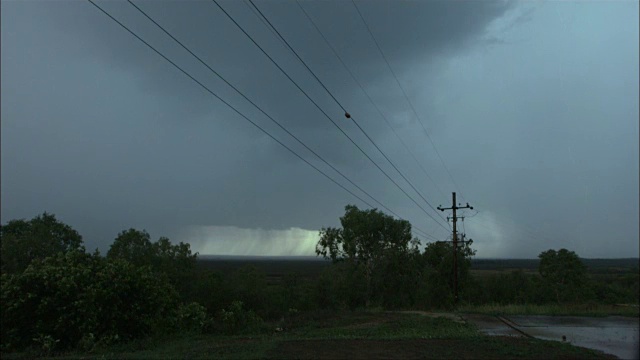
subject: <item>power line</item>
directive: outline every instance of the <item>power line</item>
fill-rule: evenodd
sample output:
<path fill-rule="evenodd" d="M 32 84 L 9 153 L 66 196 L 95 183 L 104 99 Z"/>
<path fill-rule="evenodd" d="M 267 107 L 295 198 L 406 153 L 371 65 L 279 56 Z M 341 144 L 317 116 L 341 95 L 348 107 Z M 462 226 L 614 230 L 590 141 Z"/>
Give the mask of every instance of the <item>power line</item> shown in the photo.
<path fill-rule="evenodd" d="M 498 226 L 503 225 L 503 227 L 509 227 L 508 231 L 512 231 L 518 232 L 520 236 L 535 241 L 539 241 L 541 238 L 550 242 L 561 241 L 559 242 L 568 243 L 568 241 L 562 238 L 557 239 L 553 240 L 541 234 L 538 234 L 524 227 L 520 227 L 515 224 L 509 223 L 504 220 L 499 216 L 496 216 L 494 219 Z M 474 222 L 474 226 L 476 225 L 486 229 L 492 232 L 496 230 L 486 225 L 481 221 L 484 219 L 477 219 L 479 220 Z"/>
<path fill-rule="evenodd" d="M 211 1 L 245 34 L 270 60 L 296 87 L 300 91 L 311 101 L 334 126 L 358 148 L 360 152 L 372 162 L 389 180 L 428 216 L 434 220 L 434 222 L 448 231 L 449 230 L 439 222 L 430 214 L 414 199 L 387 174 L 387 173 L 343 130 L 337 124 L 289 75 L 284 70 L 242 27 L 237 22 L 216 0 Z"/>
<path fill-rule="evenodd" d="M 261 21 L 265 26 L 266 27 L 270 30 L 272 34 L 277 36 L 277 34 L 271 29 L 268 26 L 264 19 L 261 18 L 253 7 L 250 5 L 249 4 L 248 0 L 243 0 L 243 2 L 247 8 L 251 10 Z"/>
<path fill-rule="evenodd" d="M 428 238 L 428 241 L 429 240 L 438 241 L 440 240 L 434 236 L 430 235 L 429 236 L 425 236 L 423 237 Z M 427 239 L 425 239 L 426 241 Z"/>
<path fill-rule="evenodd" d="M 310 98 L 298 85 L 263 49 L 224 9 L 220 6 L 216 0 L 212 0 L 240 29 L 287 77 L 291 81 L 296 85 L 296 86 L 315 105 L 355 146 L 391 181 L 424 212 L 440 226 L 444 228 L 444 227 L 409 195 L 360 147 L 319 107 L 317 103 Z M 347 111 L 304 62 L 270 22 L 253 2 L 254 1 L 248 0 L 269 24 L 273 30 L 277 33 L 279 37 L 297 57 L 327 92 L 342 109 L 349 119 L 350 117 Z M 374 145 L 391 164 L 405 179 L 435 212 L 435 209 L 431 205 L 404 176 L 364 131 L 354 119 L 356 125 Z"/>
<path fill-rule="evenodd" d="M 389 62 L 372 32 L 368 24 L 363 16 L 354 0 L 352 0 L 352 4 L 353 4 L 355 8 L 377 48 L 398 85 L 402 92 L 405 98 L 416 118 L 422 127 L 424 132 L 441 162 L 453 184 L 458 190 L 460 196 L 464 199 L 460 191 L 459 187 L 456 183 L 452 175 L 438 151 L 436 147 L 418 114 L 408 96 L 403 86 L 402 86 Z"/>
<path fill-rule="evenodd" d="M 312 18 L 298 0 L 296 2 L 306 17 L 317 31 L 336 57 L 347 71 L 351 77 L 363 92 L 374 107 L 407 151 L 408 151 L 422 171 L 433 184 L 438 192 L 445 198 L 445 193 L 438 187 L 437 183 L 433 180 L 424 167 L 400 136 L 387 118 L 362 85 L 357 79 L 351 70 L 346 64 L 333 45 L 328 40 Z"/>
<path fill-rule="evenodd" d="M 92 0 L 86 0 L 131 34 L 168 62 L 175 67 L 185 75 L 195 82 L 208 92 L 215 97 L 257 128 L 270 137 L 293 154 L 309 165 L 353 196 L 373 209 L 373 206 L 355 194 L 338 182 L 330 177 L 294 151 L 290 148 L 243 114 L 230 104 L 221 98 L 206 86 L 196 79 L 190 74 L 135 33 L 122 23 L 116 19 Z"/>
<path fill-rule="evenodd" d="M 194 57 L 210 71 L 234 90 L 269 119 L 299 143 L 346 180 L 374 201 L 392 214 L 401 219 L 402 217 L 397 214 L 375 198 L 355 183 L 340 171 L 332 165 L 282 125 L 259 106 L 212 68 L 196 54 L 187 47 L 179 40 L 175 37 L 161 25 L 157 22 L 142 9 L 130 0 L 127 0 L 130 4 L 168 36 L 190 54 Z M 431 236 L 431 235 L 423 231 L 427 236 Z M 373 208 L 370 204 L 369 206 Z"/>
<path fill-rule="evenodd" d="M 255 4 L 252 0 L 248 0 L 253 6 L 267 22 L 273 30 L 277 33 L 281 40 L 285 42 L 286 45 L 316 80 L 345 113 L 345 114 L 349 115 L 346 109 L 324 84 L 292 47 L 269 20 Z M 401 176 L 432 210 L 437 213 L 435 209 L 430 203 L 407 178 L 375 142 L 359 124 L 352 115 L 346 117 L 351 119 L 358 128 L 365 136 L 383 156 Z M 435 220 L 430 214 L 428 214 L 431 218 Z"/>
<path fill-rule="evenodd" d="M 370 204 L 364 200 L 318 168 L 305 159 L 300 155 L 276 138 L 271 134 L 250 119 L 230 104 L 221 98 L 201 82 L 194 77 L 138 35 L 129 28 L 91 0 L 87 1 L 144 44 L 156 53 L 205 90 L 257 128 L 304 162 L 328 179 L 353 196 L 371 208 L 375 208 Z M 422 232 L 427 236 L 434 237 L 420 229 L 414 226 L 414 228 Z M 397 214 L 393 213 L 399 218 L 400 218 Z"/>

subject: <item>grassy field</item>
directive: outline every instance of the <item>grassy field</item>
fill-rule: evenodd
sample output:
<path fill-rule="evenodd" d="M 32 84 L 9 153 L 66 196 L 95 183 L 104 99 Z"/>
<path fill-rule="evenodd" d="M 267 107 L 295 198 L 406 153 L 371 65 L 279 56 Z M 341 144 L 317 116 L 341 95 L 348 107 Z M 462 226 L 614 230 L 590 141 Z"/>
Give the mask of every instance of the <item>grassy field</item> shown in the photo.
<path fill-rule="evenodd" d="M 521 338 L 489 337 L 481 334 L 473 326 L 442 318 L 431 318 L 423 315 L 380 312 L 345 312 L 341 313 L 315 312 L 302 314 L 290 321 L 282 331 L 276 331 L 275 324 L 266 324 L 260 332 L 239 336 L 199 335 L 149 339 L 83 353 L 60 354 L 52 358 L 61 359 L 156 359 L 176 358 L 191 359 L 251 359 L 255 358 L 278 359 L 297 359 L 314 358 L 325 359 L 346 358 L 365 359 L 376 358 L 395 359 L 418 358 L 446 359 L 455 358 L 494 359 L 520 358 L 527 359 L 565 359 L 569 358 L 592 359 L 612 359 L 609 355 L 563 343 Z M 36 353 L 9 354 L 2 358 L 35 358 Z"/>
<path fill-rule="evenodd" d="M 268 257 L 215 257 L 201 256 L 198 261 L 200 267 L 224 273 L 228 273 L 246 266 L 253 266 L 266 274 L 269 279 L 276 279 L 285 275 L 295 273 L 301 276 L 311 278 L 317 276 L 332 263 L 315 257 L 272 258 Z M 526 273 L 533 274 L 538 272 L 538 259 L 473 259 L 471 268 L 472 274 L 479 275 L 495 274 L 515 270 L 521 270 Z M 591 275 L 614 275 L 638 270 L 639 260 L 634 258 L 626 259 L 582 259 Z"/>

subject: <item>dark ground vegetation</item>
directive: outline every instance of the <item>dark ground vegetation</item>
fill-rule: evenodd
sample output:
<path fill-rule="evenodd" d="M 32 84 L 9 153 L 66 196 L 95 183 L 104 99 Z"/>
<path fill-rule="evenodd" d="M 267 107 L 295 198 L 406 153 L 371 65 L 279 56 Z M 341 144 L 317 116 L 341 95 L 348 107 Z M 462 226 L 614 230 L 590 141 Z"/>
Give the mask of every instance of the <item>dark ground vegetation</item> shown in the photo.
<path fill-rule="evenodd" d="M 2 265 L 1 308 L 2 331 L 0 348 L 3 357 L 72 357 L 110 354 L 114 357 L 257 357 L 307 357 L 302 348 L 315 349 L 318 357 L 390 357 L 400 353 L 408 357 L 426 352 L 433 357 L 534 357 L 546 346 L 560 358 L 602 356 L 592 352 L 573 356 L 575 348 L 565 344 L 552 345 L 535 340 L 487 338 L 460 324 L 412 317 L 394 318 L 385 311 L 411 310 L 499 312 L 507 308 L 513 311 L 590 315 L 619 314 L 638 317 L 638 259 L 582 259 L 567 249 L 543 251 L 538 260 L 470 260 L 474 253 L 469 243 L 458 252 L 460 268 L 460 305 L 454 307 L 451 278 L 453 254 L 450 243 L 431 243 L 421 248 L 411 236 L 410 225 L 377 211 L 347 207 L 341 228 L 322 229 L 317 252 L 328 260 L 218 259 L 200 258 L 185 244 L 161 237 L 154 242 L 146 231 L 131 229 L 120 232 L 106 255 L 85 251 L 80 234 L 48 213 L 29 220 L 12 220 L 0 229 Z M 467 346 L 478 346 L 479 352 L 467 352 Z M 387 352 L 378 347 L 407 350 Z M 364 353 L 353 353 L 357 348 L 366 349 Z"/>

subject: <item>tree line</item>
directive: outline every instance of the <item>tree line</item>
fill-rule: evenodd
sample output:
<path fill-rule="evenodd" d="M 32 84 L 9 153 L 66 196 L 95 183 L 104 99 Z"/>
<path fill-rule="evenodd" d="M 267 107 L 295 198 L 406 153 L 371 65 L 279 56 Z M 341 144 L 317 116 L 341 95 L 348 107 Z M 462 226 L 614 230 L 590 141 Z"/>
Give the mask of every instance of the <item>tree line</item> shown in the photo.
<path fill-rule="evenodd" d="M 147 231 L 131 229 L 120 231 L 105 256 L 96 251 L 88 254 L 78 232 L 46 212 L 30 220 L 12 220 L 0 228 L 1 312 L 2 328 L 0 350 L 9 351 L 35 347 L 47 352 L 73 349 L 90 350 L 96 347 L 159 334 L 208 332 L 230 334 L 251 331 L 270 331 L 274 322 L 283 329 L 307 313 L 319 310 L 343 310 L 373 307 L 387 309 L 453 309 L 453 250 L 450 242 L 421 243 L 411 235 L 411 225 L 408 221 L 396 219 L 375 209 L 363 210 L 349 204 L 340 220 L 341 228 L 322 228 L 315 252 L 333 263 L 316 278 L 306 278 L 294 273 L 286 275 L 280 284 L 268 285 L 265 274 L 250 266 L 226 275 L 198 267 L 197 256 L 186 243 L 174 243 L 164 236 L 153 242 Z M 638 286 L 637 274 L 613 283 L 594 283 L 589 277 L 583 263 L 575 253 L 565 249 L 546 251 L 540 254 L 538 275 L 533 276 L 517 271 L 478 278 L 471 276 L 471 258 L 475 253 L 470 242 L 458 247 L 460 297 L 464 303 L 538 304 L 588 302 L 637 302 Z"/>

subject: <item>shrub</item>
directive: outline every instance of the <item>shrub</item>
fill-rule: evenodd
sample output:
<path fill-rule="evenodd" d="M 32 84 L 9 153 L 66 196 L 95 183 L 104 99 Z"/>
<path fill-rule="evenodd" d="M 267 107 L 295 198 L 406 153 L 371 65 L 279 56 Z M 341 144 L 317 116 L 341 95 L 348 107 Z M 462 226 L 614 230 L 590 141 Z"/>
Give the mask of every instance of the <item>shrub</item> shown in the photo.
<path fill-rule="evenodd" d="M 322 272 L 316 283 L 315 292 L 315 301 L 321 309 L 332 309 L 337 310 L 354 309 L 365 306 L 368 298 L 367 293 L 367 284 L 363 267 L 351 262 L 344 261 L 333 264 Z"/>
<path fill-rule="evenodd" d="M 263 322 L 261 318 L 252 310 L 245 310 L 243 307 L 243 302 L 237 300 L 232 302 L 230 306 L 226 309 L 221 309 L 220 314 L 221 322 L 224 328 L 224 331 L 229 334 L 234 334 L 242 332 L 248 332 L 257 329 Z"/>
<path fill-rule="evenodd" d="M 208 331 L 211 327 L 212 321 L 207 313 L 207 309 L 203 306 L 195 302 L 179 305 L 174 318 L 175 323 L 174 325 L 176 329 L 182 332 L 202 333 Z"/>
<path fill-rule="evenodd" d="M 206 308 L 209 314 L 214 315 L 227 304 L 231 302 L 232 298 L 230 292 L 229 287 L 225 281 L 224 277 L 219 273 L 208 270 L 200 270 L 195 273 L 193 280 L 193 291 L 191 291 L 188 297 L 190 301 L 197 302 Z"/>
<path fill-rule="evenodd" d="M 228 286 L 232 298 L 241 302 L 245 307 L 263 315 L 269 311 L 269 297 L 266 277 L 265 273 L 252 266 L 247 266 L 239 269 L 230 275 L 228 282 Z"/>
<path fill-rule="evenodd" d="M 80 251 L 74 251 L 33 262 L 23 273 L 11 275 L 3 274 L 1 287 L 2 347 L 7 350 L 23 348 L 37 343 L 43 348 L 65 350 L 81 345 L 87 348 L 96 341 L 107 342 L 136 338 L 149 334 L 163 327 L 177 305 L 177 293 L 166 280 L 152 273 L 148 267 L 137 268 L 123 260 L 106 260 L 97 254 L 90 255 Z"/>

